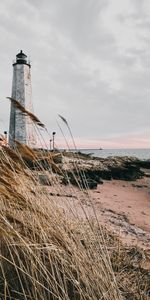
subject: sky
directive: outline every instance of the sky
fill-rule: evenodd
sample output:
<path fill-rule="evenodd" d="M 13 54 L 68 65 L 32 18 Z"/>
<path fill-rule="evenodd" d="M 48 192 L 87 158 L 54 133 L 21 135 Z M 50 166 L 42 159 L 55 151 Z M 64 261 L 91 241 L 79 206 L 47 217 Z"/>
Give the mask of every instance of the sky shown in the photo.
<path fill-rule="evenodd" d="M 32 88 L 34 112 L 46 126 L 49 135 L 44 137 L 48 143 L 54 130 L 56 134 L 56 142 L 59 147 L 65 147 L 65 136 L 70 143 L 70 136 L 67 128 L 58 115 L 62 115 L 67 121 L 71 129 L 77 148 L 150 148 L 150 22 L 150 0 L 144 0 L 41 0 L 6 0 L 0 2 L 0 53 L 1 57 L 0 80 L 0 133 L 9 128 L 9 118 L 10 104 L 6 97 L 11 95 L 13 69 L 12 63 L 17 53 L 22 49 L 31 60 Z"/>

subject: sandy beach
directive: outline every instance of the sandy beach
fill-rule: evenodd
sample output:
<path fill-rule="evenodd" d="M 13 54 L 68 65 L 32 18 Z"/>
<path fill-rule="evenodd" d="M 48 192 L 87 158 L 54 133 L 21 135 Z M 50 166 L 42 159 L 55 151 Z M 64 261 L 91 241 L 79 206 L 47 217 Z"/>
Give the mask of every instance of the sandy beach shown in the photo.
<path fill-rule="evenodd" d="M 101 222 L 112 229 L 127 243 L 131 244 L 135 244 L 139 246 L 144 248 L 149 247 L 150 239 L 150 179 L 148 178 L 138 179 L 136 182 L 117 181 L 119 180 L 105 181 L 103 185 L 99 185 L 96 190 L 92 192 L 92 195 L 97 214 L 100 221 Z"/>
<path fill-rule="evenodd" d="M 95 190 L 81 191 L 76 187 L 60 185 L 58 189 L 55 185 L 47 188 L 54 202 L 56 202 L 69 217 L 77 217 L 83 219 L 85 218 L 84 207 L 86 211 L 91 218 L 95 218 L 95 213 L 100 223 L 108 229 L 112 231 L 126 244 L 131 246 L 134 245 L 138 246 L 143 249 L 149 249 L 150 245 L 150 178 L 145 177 L 134 181 L 112 180 L 104 180 L 103 184 L 99 184 Z"/>

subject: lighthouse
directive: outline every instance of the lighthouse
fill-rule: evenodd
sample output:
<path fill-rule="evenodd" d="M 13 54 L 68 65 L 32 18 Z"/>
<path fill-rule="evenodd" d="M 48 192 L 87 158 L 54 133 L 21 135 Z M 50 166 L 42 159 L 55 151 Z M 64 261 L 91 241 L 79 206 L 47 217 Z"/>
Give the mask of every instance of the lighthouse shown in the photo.
<path fill-rule="evenodd" d="M 32 94 L 31 81 L 31 65 L 27 58 L 27 56 L 22 50 L 16 55 L 16 59 L 13 65 L 13 74 L 12 89 L 12 93 L 11 97 L 16 100 L 27 110 L 33 114 Z M 22 113 L 19 109 L 14 106 L 13 101 L 11 104 L 10 116 L 9 131 L 9 143 L 10 147 L 15 147 L 15 140 L 23 144 L 25 144 L 32 148 L 36 146 L 35 130 L 33 122 L 29 117 Z"/>

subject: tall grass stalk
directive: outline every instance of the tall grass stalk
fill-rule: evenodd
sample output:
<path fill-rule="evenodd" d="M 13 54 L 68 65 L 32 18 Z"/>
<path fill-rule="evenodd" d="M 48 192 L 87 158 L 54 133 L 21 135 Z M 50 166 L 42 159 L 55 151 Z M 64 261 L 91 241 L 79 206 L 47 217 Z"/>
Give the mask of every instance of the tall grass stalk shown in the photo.
<path fill-rule="evenodd" d="M 73 299 L 90 300 L 104 299 L 117 300 L 122 299 L 116 281 L 115 276 L 112 269 L 105 241 L 107 237 L 99 224 L 90 194 L 86 191 L 77 179 L 78 184 L 81 192 L 80 195 L 70 184 L 70 190 L 77 198 L 84 216 L 84 221 L 80 216 L 72 203 L 69 211 L 70 215 L 59 207 L 57 200 L 59 197 L 54 200 L 48 188 L 44 188 L 40 185 L 38 177 L 39 170 L 49 177 L 51 181 L 52 187 L 56 195 L 62 191 L 57 174 L 53 172 L 53 155 L 49 153 L 49 161 L 45 156 L 44 151 L 40 153 L 42 159 L 49 163 L 50 167 L 46 170 L 38 158 L 37 152 L 24 146 L 23 147 L 19 146 L 14 150 L 4 147 L 0 149 L 0 256 L 0 299 L 34 299 L 41 300 L 54 299 L 65 300 Z M 88 199 L 92 205 L 93 213 L 93 220 L 91 218 L 82 202 L 83 197 Z M 88 185 L 85 175 L 79 169 L 77 164 L 74 164 L 79 176 L 83 178 L 88 189 Z M 25 162 L 27 157 L 33 160 L 37 168 L 30 168 Z M 32 116 L 32 120 L 36 120 L 34 125 L 39 126 L 37 119 Z M 61 170 L 62 176 L 66 175 L 64 170 Z M 63 197 L 67 204 L 68 198 Z M 66 190 L 63 188 L 65 194 Z"/>

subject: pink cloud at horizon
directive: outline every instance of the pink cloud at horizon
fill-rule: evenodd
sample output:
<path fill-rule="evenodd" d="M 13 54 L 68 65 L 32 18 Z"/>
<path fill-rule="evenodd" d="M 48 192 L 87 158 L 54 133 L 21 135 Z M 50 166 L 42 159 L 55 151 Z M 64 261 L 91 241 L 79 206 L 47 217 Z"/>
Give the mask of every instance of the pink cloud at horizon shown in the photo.
<path fill-rule="evenodd" d="M 143 148 L 150 148 L 150 133 L 141 133 L 139 134 L 135 134 L 122 136 L 114 137 L 103 139 L 92 139 L 78 138 L 74 138 L 76 147 L 78 149 L 100 149 L 98 148 L 107 149 L 131 149 L 138 148 L 136 149 Z M 72 140 L 67 138 L 67 143 L 66 143 L 64 138 L 56 135 L 55 140 L 55 146 L 56 148 L 60 148 L 69 149 L 67 148 L 73 149 L 75 148 Z M 45 141 L 45 146 L 46 144 L 49 149 L 50 145 L 49 141 Z"/>

